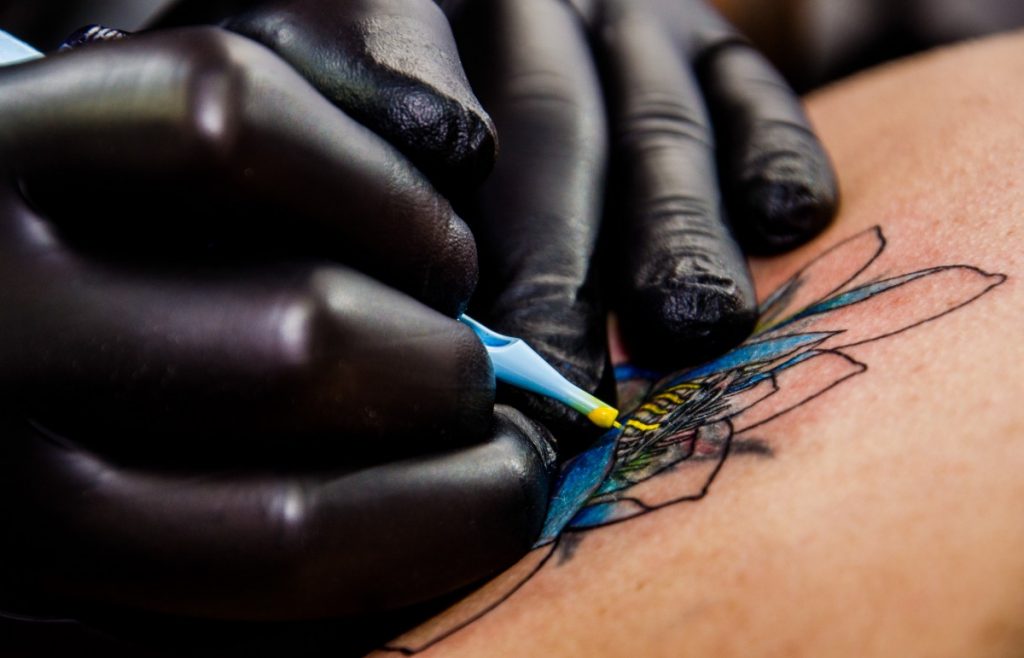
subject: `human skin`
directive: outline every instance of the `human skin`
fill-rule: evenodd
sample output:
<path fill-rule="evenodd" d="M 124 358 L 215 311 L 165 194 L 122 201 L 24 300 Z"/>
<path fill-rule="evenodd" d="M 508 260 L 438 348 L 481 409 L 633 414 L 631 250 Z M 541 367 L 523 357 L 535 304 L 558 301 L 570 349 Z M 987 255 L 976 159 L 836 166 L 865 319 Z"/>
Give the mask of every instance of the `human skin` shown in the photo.
<path fill-rule="evenodd" d="M 1022 359 L 1024 200 L 1019 172 L 1024 171 L 1024 35 L 1012 35 L 941 51 L 863 74 L 814 95 L 808 102 L 811 117 L 835 160 L 845 200 L 838 222 L 825 235 L 793 254 L 752 263 L 761 299 L 816 256 L 845 239 L 881 225 L 889 245 L 878 260 L 879 276 L 893 276 L 943 265 L 964 264 L 982 269 L 993 286 L 955 311 L 892 337 L 842 350 L 870 369 L 756 430 L 768 453 L 731 455 L 703 499 L 674 505 L 617 524 L 577 534 L 574 552 L 557 549 L 549 563 L 497 607 L 420 655 L 799 656 L 1012 656 L 1024 651 L 1024 519 L 1019 512 L 1024 493 L 1024 420 Z M 948 291 L 938 284 L 921 295 L 895 297 L 874 308 L 875 316 L 852 318 L 868 328 L 900 313 L 912 315 Z M 431 638 L 431 631 L 396 639 L 394 646 L 418 646 Z M 813 364 L 799 376 L 815 377 Z"/>

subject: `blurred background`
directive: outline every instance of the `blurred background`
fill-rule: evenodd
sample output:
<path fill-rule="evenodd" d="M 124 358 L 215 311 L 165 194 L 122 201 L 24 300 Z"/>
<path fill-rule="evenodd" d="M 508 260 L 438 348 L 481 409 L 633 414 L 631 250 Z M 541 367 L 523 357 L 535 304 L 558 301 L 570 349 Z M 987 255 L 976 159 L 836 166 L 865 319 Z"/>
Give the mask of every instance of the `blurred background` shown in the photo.
<path fill-rule="evenodd" d="M 1024 26 L 1024 3 L 1020 0 L 716 0 L 715 4 L 774 61 L 798 90 L 804 91 L 884 61 L 940 45 Z"/>
<path fill-rule="evenodd" d="M 1024 0 L 714 0 L 725 15 L 768 54 L 796 88 L 802 92 L 869 66 L 930 47 L 1024 26 Z M 49 52 L 74 30 L 91 22 L 129 30 L 138 29 L 174 0 L 0 0 L 0 27 Z"/>

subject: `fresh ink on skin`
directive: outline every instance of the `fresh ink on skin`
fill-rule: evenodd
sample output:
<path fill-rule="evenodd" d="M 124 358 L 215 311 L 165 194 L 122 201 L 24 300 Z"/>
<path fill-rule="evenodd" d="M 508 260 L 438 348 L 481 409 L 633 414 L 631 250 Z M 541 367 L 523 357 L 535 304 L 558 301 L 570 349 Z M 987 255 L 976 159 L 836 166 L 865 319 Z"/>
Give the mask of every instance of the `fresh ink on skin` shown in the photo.
<path fill-rule="evenodd" d="M 814 401 L 869 369 L 843 350 L 896 336 L 967 306 L 1003 284 L 1008 278 L 967 265 L 944 265 L 890 277 L 872 268 L 888 245 L 881 228 L 875 227 L 845 240 L 815 258 L 760 304 L 757 331 L 742 345 L 704 365 L 657 380 L 651 372 L 624 365 L 616 369 L 622 391 L 630 391 L 632 400 L 621 400 L 623 408 L 631 408 L 621 428 L 613 429 L 562 468 L 541 537 L 524 560 L 437 618 L 383 648 L 410 656 L 431 647 L 497 608 L 547 565 L 557 551 L 562 563 L 571 560 L 587 533 L 671 506 L 704 499 L 729 456 L 773 457 L 775 448 L 754 434 L 776 419 Z M 893 299 L 916 299 L 913 305 L 891 305 Z"/>

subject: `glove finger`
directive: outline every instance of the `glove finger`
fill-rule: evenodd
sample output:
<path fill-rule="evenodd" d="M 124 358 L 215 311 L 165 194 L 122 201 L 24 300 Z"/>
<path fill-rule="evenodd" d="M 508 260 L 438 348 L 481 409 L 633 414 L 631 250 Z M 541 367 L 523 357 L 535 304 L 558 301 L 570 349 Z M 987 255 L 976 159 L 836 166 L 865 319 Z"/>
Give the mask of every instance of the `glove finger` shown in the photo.
<path fill-rule="evenodd" d="M 838 204 L 837 182 L 830 160 L 812 128 L 799 99 L 783 78 L 761 54 L 740 39 L 734 37 L 705 45 L 694 57 L 704 93 L 712 115 L 719 147 L 719 166 L 732 226 L 745 251 L 760 254 L 774 254 L 792 249 L 812 239 L 827 227 L 835 215 Z M 703 12 L 712 12 L 704 5 Z"/>
<path fill-rule="evenodd" d="M 621 327 L 634 359 L 664 368 L 706 359 L 738 343 L 752 330 L 756 317 L 756 299 L 746 264 L 723 219 L 715 162 L 713 135 L 697 82 L 665 30 L 650 15 L 629 1 L 610 0 L 598 20 L 595 32 L 603 51 L 613 129 L 613 210 L 616 234 L 607 253 L 621 286 L 617 301 Z"/>
<path fill-rule="evenodd" d="M 481 250 L 481 290 L 474 302 L 474 313 L 499 332 L 523 338 L 569 379 L 587 391 L 609 393 L 612 372 L 607 354 L 606 312 L 597 288 L 595 258 L 607 154 L 605 115 L 599 82 L 583 29 L 576 15 L 561 0 L 497 0 L 471 6 L 455 27 L 474 84 L 503 137 L 503 150 L 495 171 L 476 196 L 475 211 L 467 215 Z M 593 428 L 581 415 L 547 398 L 509 391 L 515 404 L 546 424 L 560 440 L 576 435 L 593 435 Z"/>
<path fill-rule="evenodd" d="M 498 408 L 486 442 L 470 447 L 349 472 L 326 469 L 300 475 L 225 472 L 171 473 L 126 467 L 44 434 L 23 423 L 7 422 L 0 456 L 1 515 L 9 538 L 2 547 L 4 592 L 21 590 L 86 606 L 94 601 L 190 616 L 273 620 L 332 617 L 385 610 L 432 598 L 481 579 L 513 563 L 529 549 L 543 522 L 554 459 L 545 431 L 515 411 Z"/>
<path fill-rule="evenodd" d="M 732 227 L 747 253 L 772 254 L 794 248 L 817 235 L 831 222 L 838 204 L 837 182 L 826 152 L 811 127 L 795 93 L 771 64 L 745 41 L 727 21 L 704 0 L 647 0 L 696 68 L 713 120 L 719 147 L 718 162 Z"/>
<path fill-rule="evenodd" d="M 469 87 L 446 16 L 433 0 L 371 0 L 360 2 L 339 2 L 335 0 L 281 0 L 258 3 L 229 3 L 219 12 L 194 8 L 207 0 L 185 0 L 164 17 L 160 24 L 186 24 L 194 19 L 211 20 L 270 47 L 345 112 L 394 144 L 442 190 L 456 194 L 473 188 L 485 178 L 494 164 L 496 145 L 494 126 Z"/>
<path fill-rule="evenodd" d="M 448 441 L 482 434 L 489 422 L 494 383 L 490 362 L 479 340 L 467 327 L 358 272 L 334 265 L 278 266 L 223 272 L 102 266 L 77 256 L 59 243 L 47 225 L 12 189 L 0 190 L 0 333 L 0 389 L 6 399 L 17 399 L 24 413 L 80 434 L 109 434 L 125 438 L 124 448 L 153 453 L 181 450 L 176 441 L 228 452 L 264 450 L 298 453 L 312 445 L 325 449 L 390 453 L 422 448 L 417 441 L 400 443 L 418 430 Z M 161 447 L 131 444 L 141 431 L 166 439 Z M 338 434 L 361 439 L 338 445 Z"/>
<path fill-rule="evenodd" d="M 0 71 L 0 166 L 22 173 L 32 200 L 60 223 L 63 231 L 93 248 L 110 250 L 147 260 L 154 250 L 179 262 L 192 250 L 198 258 L 222 247 L 236 257 L 265 260 L 265 253 L 296 252 L 349 263 L 453 316 L 461 312 L 476 283 L 476 254 L 471 232 L 441 196 L 394 148 L 329 104 L 299 76 L 264 47 L 216 28 L 194 28 L 135 37 L 112 44 L 99 44 Z"/>

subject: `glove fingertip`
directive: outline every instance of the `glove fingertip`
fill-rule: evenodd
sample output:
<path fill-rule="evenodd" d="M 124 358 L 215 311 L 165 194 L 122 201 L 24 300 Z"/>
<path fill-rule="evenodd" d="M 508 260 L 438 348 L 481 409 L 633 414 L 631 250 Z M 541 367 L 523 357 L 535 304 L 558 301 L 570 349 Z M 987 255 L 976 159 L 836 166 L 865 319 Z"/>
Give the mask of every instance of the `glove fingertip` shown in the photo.
<path fill-rule="evenodd" d="M 469 300 L 476 288 L 479 277 L 477 245 L 472 232 L 463 220 L 452 212 L 443 231 L 445 232 L 439 253 L 430 258 L 431 265 L 423 282 L 421 299 L 444 314 L 457 318 L 465 312 Z"/>
<path fill-rule="evenodd" d="M 747 143 L 731 148 L 736 168 L 725 179 L 733 181 L 728 198 L 731 222 L 741 246 L 747 254 L 772 255 L 796 248 L 820 234 L 831 222 L 837 211 L 839 195 L 837 182 L 831 162 L 822 144 L 805 125 L 791 121 L 760 122 Z"/>
<path fill-rule="evenodd" d="M 491 118 L 480 109 L 473 108 L 433 90 L 412 87 L 400 94 L 387 109 L 392 114 L 391 127 L 379 126 L 389 134 L 389 139 L 424 171 L 427 176 L 443 191 L 473 190 L 487 178 L 494 166 L 497 155 L 496 129 Z"/>
<path fill-rule="evenodd" d="M 489 175 L 496 158 L 496 132 L 493 123 L 474 95 L 461 66 L 447 23 L 434 6 L 424 14 L 413 20 L 377 16 L 372 2 L 362 7 L 357 4 L 327 16 L 312 15 L 298 7 L 258 8 L 222 21 L 222 27 L 261 42 L 290 63 L 336 106 L 391 143 L 408 158 L 444 193 L 474 189 Z"/>
<path fill-rule="evenodd" d="M 457 379 L 455 383 L 459 390 L 456 410 L 458 415 L 456 426 L 461 430 L 460 434 L 471 437 L 478 437 L 484 435 L 491 422 L 494 408 L 496 387 L 495 377 L 490 358 L 485 348 L 472 329 L 461 323 L 455 323 L 455 352 L 456 366 L 454 372 Z"/>
<path fill-rule="evenodd" d="M 706 361 L 737 345 L 753 331 L 757 318 L 756 302 L 752 290 L 724 281 L 685 280 L 669 286 L 655 286 L 634 292 L 620 317 L 620 323 L 624 338 L 630 347 L 630 353 L 637 365 L 650 365 L 663 370 Z"/>
<path fill-rule="evenodd" d="M 747 217 L 739 226 L 737 236 L 746 253 L 760 255 L 774 255 L 792 250 L 813 239 L 828 227 L 835 215 L 837 206 L 837 196 L 834 189 L 802 180 L 786 180 L 778 181 L 761 179 L 748 184 L 740 197 L 742 206 L 737 211 Z"/>

